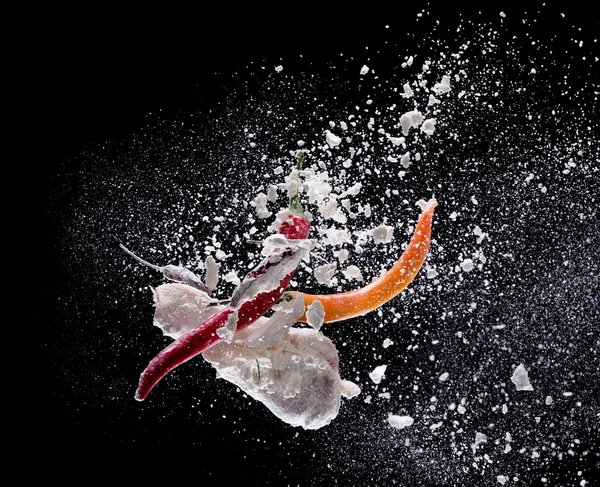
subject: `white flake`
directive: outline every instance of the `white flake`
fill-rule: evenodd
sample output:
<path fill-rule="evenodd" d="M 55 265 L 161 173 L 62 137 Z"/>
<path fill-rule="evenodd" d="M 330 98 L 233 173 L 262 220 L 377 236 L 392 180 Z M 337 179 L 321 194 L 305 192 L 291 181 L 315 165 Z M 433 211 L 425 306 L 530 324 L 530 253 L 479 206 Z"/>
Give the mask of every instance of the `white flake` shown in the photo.
<path fill-rule="evenodd" d="M 363 281 L 363 277 L 362 274 L 360 270 L 357 266 L 352 265 L 348 267 L 347 267 L 345 271 L 344 272 L 345 277 L 348 279 L 355 279 L 359 281 Z"/>
<path fill-rule="evenodd" d="M 449 373 L 447 372 L 445 372 L 441 374 L 438 379 L 439 381 L 443 382 L 447 380 L 449 376 Z"/>
<path fill-rule="evenodd" d="M 405 113 L 400 117 L 400 121 L 402 128 L 403 133 L 406 137 L 408 135 L 410 128 L 414 127 L 418 127 L 423 121 L 423 117 L 420 111 L 414 110 Z"/>
<path fill-rule="evenodd" d="M 409 416 L 404 416 L 396 415 L 389 413 L 388 416 L 388 423 L 394 428 L 399 429 L 403 429 L 410 426 L 414 424 L 414 419 Z"/>
<path fill-rule="evenodd" d="M 432 118 L 430 119 L 425 120 L 421 126 L 420 130 L 425 133 L 429 135 L 432 135 L 435 129 L 436 120 Z"/>
<path fill-rule="evenodd" d="M 275 71 L 277 72 L 281 72 L 283 70 L 283 66 L 281 65 L 277 65 L 279 66 L 275 67 Z"/>
<path fill-rule="evenodd" d="M 360 71 L 360 74 L 363 75 L 367 74 L 369 72 L 369 68 L 365 65 L 364 64 Z"/>
<path fill-rule="evenodd" d="M 208 256 L 205 260 L 206 275 L 205 276 L 206 285 L 211 291 L 215 290 L 218 284 L 220 264 L 218 264 L 212 256 Z"/>
<path fill-rule="evenodd" d="M 384 376 L 385 372 L 387 368 L 387 365 L 380 365 L 382 366 L 377 366 L 373 371 L 368 374 L 371 379 L 375 384 L 379 384 Z"/>
<path fill-rule="evenodd" d="M 392 345 L 393 345 L 394 342 L 388 338 L 385 338 L 383 342 L 383 348 L 387 348 Z"/>
<path fill-rule="evenodd" d="M 338 146 L 341 142 L 342 139 L 340 137 L 336 136 L 331 132 L 328 129 L 326 132 L 326 141 L 329 146 L 333 148 L 333 147 Z"/>
<path fill-rule="evenodd" d="M 436 94 L 440 94 L 449 92 L 451 89 L 449 76 L 445 75 L 444 75 L 440 83 L 436 83 L 433 88 L 433 90 Z"/>
<path fill-rule="evenodd" d="M 312 304 L 307 307 L 306 316 L 306 323 L 316 330 L 319 331 L 324 321 L 325 316 L 325 312 L 324 308 L 322 304 L 319 300 L 315 300 Z"/>
<path fill-rule="evenodd" d="M 511 377 L 511 381 L 516 385 L 516 391 L 530 391 L 534 389 L 530 383 L 528 376 L 528 373 L 523 364 L 520 364 L 515 370 Z"/>
<path fill-rule="evenodd" d="M 468 259 L 464 259 L 460 264 L 461 269 L 466 272 L 471 271 L 474 267 L 474 265 L 472 259 L 466 258 Z"/>
<path fill-rule="evenodd" d="M 316 267 L 313 272 L 315 278 L 319 284 L 332 285 L 331 279 L 335 273 L 337 266 L 336 262 L 330 264 L 326 264 Z"/>

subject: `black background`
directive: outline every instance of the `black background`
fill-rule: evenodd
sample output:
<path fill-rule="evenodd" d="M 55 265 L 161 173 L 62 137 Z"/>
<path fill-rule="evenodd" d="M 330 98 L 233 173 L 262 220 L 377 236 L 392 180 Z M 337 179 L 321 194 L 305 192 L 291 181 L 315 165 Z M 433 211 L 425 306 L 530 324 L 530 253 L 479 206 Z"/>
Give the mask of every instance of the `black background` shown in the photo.
<path fill-rule="evenodd" d="M 378 7 L 380 12 L 366 12 L 366 5 L 360 3 L 354 13 L 349 4 L 322 5 L 314 12 L 303 6 L 284 14 L 277 9 L 260 11 L 248 8 L 243 13 L 233 7 L 202 11 L 140 12 L 140 16 L 124 16 L 121 12 L 64 12 L 64 16 L 53 11 L 37 34 L 28 77 L 30 97 L 37 97 L 33 142 L 43 161 L 36 172 L 38 217 L 42 217 L 37 246 L 49 249 L 56 245 L 56 219 L 47 210 L 63 175 L 74 171 L 80 153 L 126 140 L 141 127 L 152 125 L 162 114 L 208 112 L 240 80 L 239 69 L 255 62 L 269 66 L 295 63 L 308 69 L 324 71 L 326 63 L 335 62 L 338 53 L 363 54 L 365 48 L 377 39 L 386 24 L 405 25 L 409 31 L 416 12 L 431 9 L 432 18 L 450 22 L 459 17 L 473 18 L 473 21 L 497 17 L 499 10 L 517 18 L 520 12 L 528 10 L 517 5 L 479 6 L 476 9 L 459 8 L 446 2 L 428 7 L 427 4 Z M 217 485 L 219 478 L 236 478 L 234 460 L 227 458 L 227 422 L 207 425 L 216 444 L 212 454 L 193 462 L 188 456 L 182 466 L 177 457 L 185 453 L 177 448 L 189 441 L 184 427 L 188 418 L 165 417 L 131 441 L 121 441 L 114 427 L 112 406 L 103 410 L 95 408 L 93 421 L 86 421 L 87 404 L 77 405 L 77 399 L 60 376 L 61 364 L 41 362 L 44 397 L 37 399 L 37 418 L 41 423 L 35 440 L 26 442 L 22 455 L 29 454 L 32 443 L 40 447 L 35 455 L 44 478 L 87 478 L 89 476 L 119 476 L 118 467 L 133 475 L 173 472 L 178 477 L 189 471 L 193 481 L 201 485 Z M 53 258 L 54 252 L 41 252 L 43 275 L 49 276 L 41 290 L 40 307 L 36 314 L 44 349 L 53 345 L 61 314 L 57 312 L 58 290 L 64 289 L 69 277 Z M 548 3 L 542 10 L 550 17 L 563 10 L 584 32 L 597 31 L 598 24 L 590 10 L 593 2 Z M 247 485 L 259 485 L 253 478 L 265 478 L 265 461 L 260 451 L 249 444 L 248 459 L 256 457 L 257 470 L 245 478 Z M 563 36 L 559 28 L 552 31 L 552 22 L 545 23 L 539 37 Z M 171 431 L 163 446 L 152 444 L 160 436 L 156 429 L 167 428 Z M 194 479 L 194 469 L 213 472 L 212 479 L 202 484 L 201 477 Z M 85 477 L 74 476 L 67 463 L 85 471 Z M 279 484 L 274 475 L 272 485 L 295 485 L 291 480 Z M 66 206 L 70 195 L 63 193 Z M 564 33 L 569 43 L 572 33 Z M 221 468 L 216 463 L 226 459 Z"/>

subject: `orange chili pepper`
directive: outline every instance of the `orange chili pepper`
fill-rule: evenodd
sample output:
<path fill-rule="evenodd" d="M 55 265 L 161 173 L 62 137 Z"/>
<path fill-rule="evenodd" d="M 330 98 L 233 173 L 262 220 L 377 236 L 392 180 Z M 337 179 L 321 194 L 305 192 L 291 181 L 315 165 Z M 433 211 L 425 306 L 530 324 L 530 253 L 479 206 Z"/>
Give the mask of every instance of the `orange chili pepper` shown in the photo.
<path fill-rule="evenodd" d="M 333 322 L 340 321 L 363 315 L 378 308 L 396 296 L 407 287 L 417 274 L 424 261 L 430 245 L 432 218 L 437 202 L 433 199 L 423 211 L 416 226 L 411 240 L 408 246 L 392 268 L 363 288 L 347 292 L 327 295 L 318 295 L 304 294 L 304 300 L 305 308 L 317 300 L 323 305 L 325 313 L 324 322 Z M 306 314 L 298 320 L 306 323 Z M 297 295 L 298 291 L 291 294 Z"/>

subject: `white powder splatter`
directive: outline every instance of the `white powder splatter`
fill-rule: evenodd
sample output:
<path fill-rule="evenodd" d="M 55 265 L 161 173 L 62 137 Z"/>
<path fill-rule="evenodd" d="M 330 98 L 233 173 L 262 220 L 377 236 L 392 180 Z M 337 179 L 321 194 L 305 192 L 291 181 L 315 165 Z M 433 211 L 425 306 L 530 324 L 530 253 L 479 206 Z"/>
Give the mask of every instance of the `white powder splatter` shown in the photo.
<path fill-rule="evenodd" d="M 332 285 L 332 281 L 331 280 L 334 275 L 337 268 L 337 263 L 330 263 L 315 267 L 313 271 L 315 278 L 319 284 Z"/>
<path fill-rule="evenodd" d="M 406 137 L 408 135 L 410 128 L 414 127 L 418 127 L 423 121 L 423 117 L 421 113 L 417 110 L 413 110 L 405 113 L 400 117 L 400 121 L 402 128 L 403 133 Z"/>
<path fill-rule="evenodd" d="M 348 279 L 355 279 L 359 281 L 363 281 L 363 277 L 361 271 L 357 266 L 353 265 L 349 266 L 348 266 L 344 272 L 345 277 Z"/>
<path fill-rule="evenodd" d="M 393 232 L 394 228 L 392 226 L 384 225 L 380 225 L 372 230 L 372 234 L 375 244 L 386 244 L 391 242 L 393 238 Z"/>

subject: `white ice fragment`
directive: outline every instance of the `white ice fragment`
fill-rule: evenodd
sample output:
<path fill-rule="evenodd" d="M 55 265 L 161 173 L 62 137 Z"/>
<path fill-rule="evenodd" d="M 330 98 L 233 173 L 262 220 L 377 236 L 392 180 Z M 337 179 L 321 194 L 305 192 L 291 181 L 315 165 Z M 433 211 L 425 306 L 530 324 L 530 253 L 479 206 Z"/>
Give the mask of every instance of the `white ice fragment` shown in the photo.
<path fill-rule="evenodd" d="M 410 83 L 405 83 L 403 86 L 404 93 L 402 95 L 403 97 L 408 98 L 413 96 L 414 94 L 414 93 L 409 84 Z"/>
<path fill-rule="evenodd" d="M 410 155 L 407 151 L 407 153 L 403 155 L 400 162 L 401 164 L 404 168 L 408 168 L 409 167 L 411 163 L 410 159 Z"/>
<path fill-rule="evenodd" d="M 503 485 L 507 482 L 508 478 L 506 476 L 502 475 L 498 475 L 496 478 L 499 483 Z"/>
<path fill-rule="evenodd" d="M 385 372 L 387 368 L 387 365 L 380 365 L 382 366 L 377 366 L 373 371 L 368 374 L 371 379 L 375 384 L 379 384 L 384 376 Z"/>
<path fill-rule="evenodd" d="M 408 135 L 410 128 L 414 127 L 418 127 L 423 121 L 423 117 L 421 113 L 417 110 L 413 110 L 405 113 L 400 117 L 400 121 L 402 129 L 404 136 Z"/>
<path fill-rule="evenodd" d="M 432 268 L 427 268 L 427 272 L 426 276 L 428 279 L 432 279 L 438 276 L 438 271 Z"/>
<path fill-rule="evenodd" d="M 279 166 L 274 169 L 273 173 L 276 175 L 282 174 L 284 171 L 283 167 L 281 166 Z"/>
<path fill-rule="evenodd" d="M 484 434 L 479 432 L 476 432 L 475 439 L 475 447 L 482 443 L 487 442 L 488 437 Z"/>
<path fill-rule="evenodd" d="M 371 207 L 369 204 L 366 204 L 364 207 L 364 213 L 365 217 L 369 218 L 371 215 L 372 214 Z"/>
<path fill-rule="evenodd" d="M 551 405 L 553 403 L 553 399 L 552 397 L 548 395 L 545 400 L 545 404 L 547 405 Z"/>
<path fill-rule="evenodd" d="M 237 287 L 239 285 L 241 281 L 237 275 L 236 271 L 232 270 L 225 275 L 224 278 L 225 281 L 233 284 Z"/>
<path fill-rule="evenodd" d="M 274 202 L 276 201 L 278 197 L 278 192 L 277 194 L 278 189 L 276 185 L 270 185 L 267 194 L 267 200 L 270 202 Z"/>
<path fill-rule="evenodd" d="M 511 377 L 511 381 L 516 385 L 516 391 L 530 391 L 534 389 L 530 383 L 528 376 L 528 373 L 523 364 L 520 364 L 515 370 Z"/>
<path fill-rule="evenodd" d="M 420 130 L 425 133 L 429 135 L 432 135 L 435 129 L 436 120 L 432 118 L 430 119 L 425 120 L 421 126 Z"/>
<path fill-rule="evenodd" d="M 331 132 L 328 129 L 326 132 L 326 141 L 329 146 L 333 148 L 333 147 L 338 146 L 341 142 L 341 137 L 336 136 Z"/>
<path fill-rule="evenodd" d="M 505 414 L 508 412 L 508 408 L 506 404 L 503 404 L 502 407 L 502 413 Z"/>
<path fill-rule="evenodd" d="M 275 67 L 275 71 L 277 72 L 281 72 L 283 70 L 283 66 L 281 65 L 279 65 Z"/>
<path fill-rule="evenodd" d="M 253 201 L 253 205 L 255 206 L 257 213 L 258 218 L 263 219 L 270 217 L 272 214 L 267 207 L 267 196 L 264 192 L 260 192 Z"/>
<path fill-rule="evenodd" d="M 444 75 L 440 83 L 436 83 L 433 88 L 433 90 L 436 94 L 440 94 L 449 92 L 451 89 L 449 76 L 445 75 Z"/>
<path fill-rule="evenodd" d="M 337 229 L 332 227 L 325 230 L 325 236 L 324 243 L 331 245 L 339 245 L 347 242 L 351 242 L 351 240 L 348 231 L 345 229 Z"/>
<path fill-rule="evenodd" d="M 235 312 L 229 314 L 227 318 L 226 323 L 221 327 L 216 330 L 218 336 L 224 339 L 226 343 L 231 343 L 232 340 L 237 328 L 238 316 L 238 310 L 233 311 Z"/>
<path fill-rule="evenodd" d="M 452 212 L 449 216 L 450 219 L 454 221 L 456 220 L 458 215 L 456 211 Z"/>
<path fill-rule="evenodd" d="M 361 271 L 357 266 L 353 265 L 349 266 L 348 266 L 344 272 L 345 277 L 348 279 L 355 279 L 359 281 L 363 281 L 363 277 Z"/>
<path fill-rule="evenodd" d="M 388 423 L 394 428 L 399 429 L 403 429 L 410 426 L 414 424 L 414 419 L 409 416 L 404 416 L 396 415 L 389 413 L 388 416 Z"/>
<path fill-rule="evenodd" d="M 409 56 L 409 57 L 406 62 L 407 67 L 412 65 L 414 60 L 413 56 Z"/>
<path fill-rule="evenodd" d="M 506 15 L 502 10 L 499 14 L 500 16 L 504 18 L 505 16 L 506 18 Z"/>
<path fill-rule="evenodd" d="M 474 265 L 472 259 L 466 258 L 460 264 L 460 266 L 462 270 L 467 272 L 472 270 L 474 267 Z"/>
<path fill-rule="evenodd" d="M 208 256 L 205 260 L 206 275 L 205 276 L 206 285 L 211 291 L 215 290 L 218 284 L 220 264 L 218 264 L 212 256 Z"/>
<path fill-rule="evenodd" d="M 387 348 L 392 345 L 393 345 L 394 342 L 388 338 L 385 338 L 383 342 L 383 348 Z"/>
<path fill-rule="evenodd" d="M 389 136 L 388 138 L 392 144 L 398 146 L 402 144 L 404 144 L 406 139 L 403 137 L 395 137 Z"/>
<path fill-rule="evenodd" d="M 306 316 L 306 323 L 316 330 L 319 331 L 324 321 L 325 316 L 325 312 L 324 308 L 322 304 L 319 300 L 315 300 L 307 307 Z"/>
<path fill-rule="evenodd" d="M 331 279 L 335 273 L 337 267 L 337 263 L 329 263 L 331 264 L 326 264 L 316 267 L 313 271 L 315 278 L 319 284 L 332 285 Z"/>
<path fill-rule="evenodd" d="M 345 262 L 348 258 L 348 250 L 346 249 L 341 249 L 338 251 L 333 252 L 333 255 L 339 260 L 340 264 L 341 262 Z"/>
<path fill-rule="evenodd" d="M 464 414 L 466 412 L 466 408 L 462 405 L 458 405 L 457 410 L 458 413 L 460 414 Z"/>
<path fill-rule="evenodd" d="M 449 376 L 449 373 L 447 372 L 445 372 L 441 374 L 438 379 L 439 381 L 443 382 L 447 380 Z"/>
<path fill-rule="evenodd" d="M 364 64 L 360 71 L 360 74 L 363 75 L 367 74 L 369 72 L 369 68 L 365 65 Z"/>
<path fill-rule="evenodd" d="M 384 225 L 380 225 L 372 230 L 372 234 L 375 244 L 386 244 L 391 242 L 393 238 L 393 232 L 394 228 L 392 226 Z"/>
<path fill-rule="evenodd" d="M 429 96 L 428 105 L 426 106 L 433 106 L 431 105 L 442 103 L 432 94 L 430 94 Z"/>

